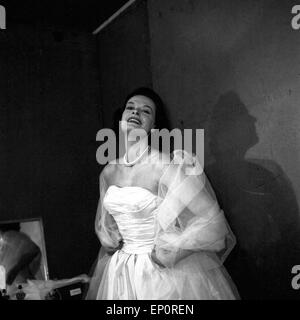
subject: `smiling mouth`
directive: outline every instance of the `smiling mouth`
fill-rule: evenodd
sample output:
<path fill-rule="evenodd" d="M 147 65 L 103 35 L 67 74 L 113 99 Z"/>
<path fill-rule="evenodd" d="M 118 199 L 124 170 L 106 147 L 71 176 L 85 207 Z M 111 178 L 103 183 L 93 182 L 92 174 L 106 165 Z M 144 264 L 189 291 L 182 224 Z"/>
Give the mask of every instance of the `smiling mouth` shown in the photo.
<path fill-rule="evenodd" d="M 136 118 L 131 117 L 126 121 L 129 123 L 138 124 L 136 125 L 141 125 L 141 121 L 140 120 Z"/>

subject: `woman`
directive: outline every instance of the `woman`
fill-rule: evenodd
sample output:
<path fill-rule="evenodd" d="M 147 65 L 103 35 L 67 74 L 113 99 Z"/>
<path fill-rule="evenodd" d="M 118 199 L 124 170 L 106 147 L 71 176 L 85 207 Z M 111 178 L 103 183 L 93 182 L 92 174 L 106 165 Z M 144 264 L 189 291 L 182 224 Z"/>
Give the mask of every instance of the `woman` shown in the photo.
<path fill-rule="evenodd" d="M 106 165 L 100 176 L 100 196 L 95 225 L 97 234 L 102 245 L 86 299 L 140 299 L 144 300 L 175 299 L 234 299 L 239 297 L 234 285 L 222 264 L 234 245 L 235 239 L 226 222 L 223 212 L 219 207 L 213 191 L 199 163 L 195 157 L 181 150 L 174 151 L 171 156 L 150 146 L 148 138 L 153 128 L 158 128 L 164 117 L 162 101 L 155 92 L 147 88 L 139 88 L 127 97 L 120 126 L 125 134 L 125 156 Z"/>

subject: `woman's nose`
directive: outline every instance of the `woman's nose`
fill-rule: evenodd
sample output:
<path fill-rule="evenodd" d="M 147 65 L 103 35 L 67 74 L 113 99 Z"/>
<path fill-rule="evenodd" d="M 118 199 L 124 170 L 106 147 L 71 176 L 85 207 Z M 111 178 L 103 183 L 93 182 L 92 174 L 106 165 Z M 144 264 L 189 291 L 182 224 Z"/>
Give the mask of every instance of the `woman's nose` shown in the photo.
<path fill-rule="evenodd" d="M 133 109 L 132 113 L 134 114 L 138 114 L 139 113 L 137 109 Z"/>

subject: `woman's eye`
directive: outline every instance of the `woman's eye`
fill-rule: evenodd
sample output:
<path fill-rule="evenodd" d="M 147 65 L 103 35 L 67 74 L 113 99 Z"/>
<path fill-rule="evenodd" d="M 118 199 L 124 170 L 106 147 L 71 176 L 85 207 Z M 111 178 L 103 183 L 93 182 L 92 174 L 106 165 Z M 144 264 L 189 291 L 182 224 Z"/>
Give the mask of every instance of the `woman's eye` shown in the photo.
<path fill-rule="evenodd" d="M 142 111 L 147 114 L 150 114 L 150 111 L 146 110 Z"/>
<path fill-rule="evenodd" d="M 133 106 L 126 106 L 126 109 L 130 110 L 133 109 Z"/>

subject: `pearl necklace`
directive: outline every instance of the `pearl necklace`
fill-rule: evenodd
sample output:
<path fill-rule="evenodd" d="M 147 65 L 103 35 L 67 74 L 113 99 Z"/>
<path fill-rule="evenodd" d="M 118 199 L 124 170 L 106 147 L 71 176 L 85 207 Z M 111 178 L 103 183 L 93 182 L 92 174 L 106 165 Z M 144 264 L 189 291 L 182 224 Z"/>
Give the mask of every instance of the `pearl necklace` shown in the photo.
<path fill-rule="evenodd" d="M 124 154 L 124 159 L 123 157 L 124 163 L 127 166 L 132 166 L 139 161 L 144 154 L 149 150 L 149 146 L 147 146 L 147 147 L 134 161 L 128 162 L 127 160 L 127 156 L 126 158 L 127 153 Z"/>

